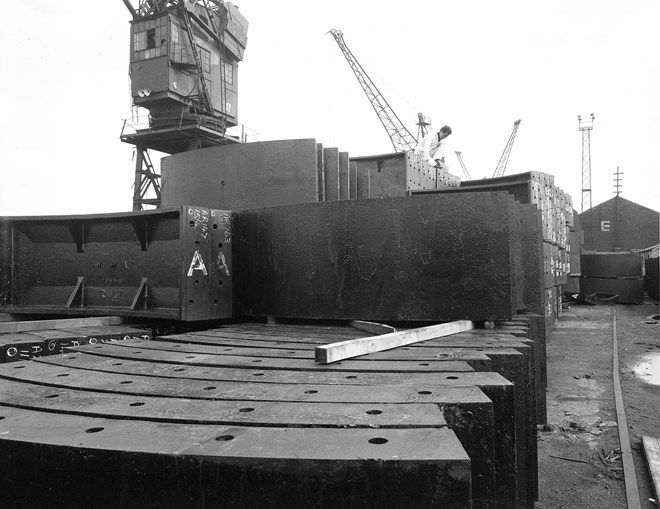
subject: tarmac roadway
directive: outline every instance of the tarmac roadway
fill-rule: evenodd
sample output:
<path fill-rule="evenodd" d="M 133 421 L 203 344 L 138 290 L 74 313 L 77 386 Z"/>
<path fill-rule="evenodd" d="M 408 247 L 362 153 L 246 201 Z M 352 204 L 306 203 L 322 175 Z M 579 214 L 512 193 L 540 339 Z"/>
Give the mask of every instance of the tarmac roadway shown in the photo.
<path fill-rule="evenodd" d="M 627 501 L 615 403 L 613 375 L 613 336 L 616 329 L 619 375 L 641 509 L 655 509 L 659 506 L 644 456 L 642 445 L 642 435 L 660 437 L 660 327 L 658 317 L 658 302 L 647 300 L 644 304 L 604 306 L 575 305 L 563 310 L 557 326 L 549 335 L 547 341 L 548 381 L 548 424 L 539 428 L 539 499 L 536 509 L 615 509 L 628 507 Z"/>

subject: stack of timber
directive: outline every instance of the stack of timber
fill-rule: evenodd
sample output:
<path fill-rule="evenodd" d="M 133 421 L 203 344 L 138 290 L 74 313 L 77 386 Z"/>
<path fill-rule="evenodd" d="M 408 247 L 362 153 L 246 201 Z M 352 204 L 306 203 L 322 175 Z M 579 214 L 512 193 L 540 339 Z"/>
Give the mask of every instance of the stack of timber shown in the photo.
<path fill-rule="evenodd" d="M 0 365 L 0 463 L 5 474 L 0 482 L 10 508 L 46 506 L 54 501 L 63 506 L 116 507 L 363 507 L 532 508 L 537 497 L 535 347 L 523 317 L 509 322 L 498 322 L 493 330 L 475 329 L 327 364 L 313 361 L 318 346 L 370 335 L 347 325 L 235 323 L 196 332 L 158 337 L 153 342 L 137 339 L 66 347 L 67 353 Z"/>
<path fill-rule="evenodd" d="M 539 172 L 524 173 L 494 178 L 478 180 L 462 181 L 458 189 L 446 189 L 434 191 L 417 191 L 412 194 L 430 193 L 493 192 L 498 190 L 510 193 L 520 204 L 531 204 L 541 212 L 542 226 L 542 252 L 544 268 L 544 309 L 531 309 L 537 313 L 541 312 L 546 318 L 546 325 L 550 331 L 555 327 L 561 308 L 561 286 L 567 283 L 570 272 L 570 231 L 575 222 L 571 196 L 554 185 L 554 176 Z"/>
<path fill-rule="evenodd" d="M 588 295 L 595 294 L 601 294 L 618 295 L 616 302 L 630 304 L 640 304 L 644 302 L 644 282 L 643 278 L 644 268 L 644 259 L 633 252 L 582 252 L 581 257 L 581 270 L 580 287 L 581 293 Z"/>

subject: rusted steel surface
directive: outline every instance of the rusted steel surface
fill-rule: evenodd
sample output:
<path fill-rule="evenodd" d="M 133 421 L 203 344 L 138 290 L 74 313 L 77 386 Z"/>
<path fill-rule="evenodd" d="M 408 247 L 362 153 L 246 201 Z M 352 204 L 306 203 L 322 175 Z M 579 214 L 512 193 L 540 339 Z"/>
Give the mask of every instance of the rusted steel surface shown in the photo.
<path fill-rule="evenodd" d="M 516 202 L 507 193 L 463 193 L 459 194 L 326 202 L 246 210 L 236 215 L 235 225 L 236 283 L 236 314 L 246 316 L 268 316 L 306 318 L 357 319 L 381 321 L 414 320 L 444 321 L 466 319 L 477 321 L 510 318 L 519 308 L 516 286 L 518 265 L 516 261 Z"/>
<path fill-rule="evenodd" d="M 101 315 L 120 315 L 137 317 L 168 318 L 190 321 L 232 317 L 232 278 L 231 217 L 230 212 L 193 206 L 183 206 L 177 208 L 137 212 L 71 216 L 11 217 L 0 218 L 0 311 L 15 314 L 19 313 L 86 316 Z"/>

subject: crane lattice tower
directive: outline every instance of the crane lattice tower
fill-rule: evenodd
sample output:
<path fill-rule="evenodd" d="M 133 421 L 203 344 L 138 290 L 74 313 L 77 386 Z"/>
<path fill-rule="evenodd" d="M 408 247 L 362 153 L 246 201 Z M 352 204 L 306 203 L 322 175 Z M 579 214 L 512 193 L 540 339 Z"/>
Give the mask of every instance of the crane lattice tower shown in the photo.
<path fill-rule="evenodd" d="M 584 119 L 578 114 L 579 129 L 582 133 L 582 192 L 581 213 L 591 208 L 591 167 L 590 144 L 590 133 L 593 128 L 594 119 L 595 117 L 592 112 L 589 119 Z"/>

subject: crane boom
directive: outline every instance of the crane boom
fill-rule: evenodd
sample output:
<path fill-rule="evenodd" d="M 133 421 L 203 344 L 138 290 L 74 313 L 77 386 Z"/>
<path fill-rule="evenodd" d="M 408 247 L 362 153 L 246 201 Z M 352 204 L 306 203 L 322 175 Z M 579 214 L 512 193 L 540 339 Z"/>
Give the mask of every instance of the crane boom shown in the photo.
<path fill-rule="evenodd" d="M 462 156 L 462 152 L 460 151 L 455 151 L 455 155 L 456 155 L 464 174 L 466 178 L 466 179 L 471 180 L 471 177 L 469 172 L 466 166 L 463 161 Z"/>
<path fill-rule="evenodd" d="M 343 38 L 343 33 L 339 30 L 333 29 L 328 32 L 332 35 L 341 50 L 377 114 L 389 137 L 396 152 L 414 150 L 417 143 L 416 139 L 402 123 L 360 64 L 346 45 Z"/>
<path fill-rule="evenodd" d="M 495 170 L 493 174 L 492 178 L 501 177 L 505 172 L 509 157 L 513 144 L 518 128 L 520 124 L 521 120 L 516 120 L 514 123 L 512 132 L 502 154 Z"/>

